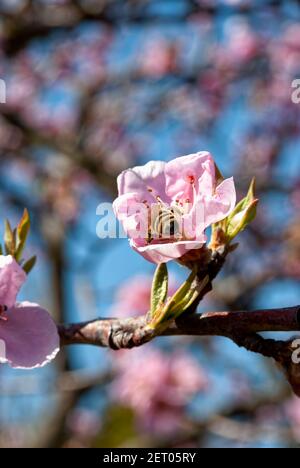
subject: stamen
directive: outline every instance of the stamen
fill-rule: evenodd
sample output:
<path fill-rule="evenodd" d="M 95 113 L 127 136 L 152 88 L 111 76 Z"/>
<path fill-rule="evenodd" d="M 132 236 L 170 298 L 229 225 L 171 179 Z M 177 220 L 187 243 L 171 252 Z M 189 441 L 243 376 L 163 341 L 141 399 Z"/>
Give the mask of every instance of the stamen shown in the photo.
<path fill-rule="evenodd" d="M 167 204 L 163 202 L 161 198 L 159 197 L 161 196 L 156 196 L 156 200 L 157 200 L 160 206 L 160 207 L 164 209 L 164 211 L 168 211 L 169 208 Z"/>
<path fill-rule="evenodd" d="M 149 227 L 148 230 L 148 235 L 146 240 L 147 244 L 150 244 L 152 241 L 153 240 L 151 227 Z"/>
<path fill-rule="evenodd" d="M 156 205 L 157 211 L 152 212 L 155 218 L 150 220 L 149 229 L 149 233 L 148 237 L 147 242 L 151 241 L 156 238 L 162 241 L 173 240 L 173 241 L 179 237 L 181 237 L 179 231 L 181 223 L 181 217 L 183 214 L 182 210 L 180 209 L 178 205 L 169 206 L 164 204 Z"/>

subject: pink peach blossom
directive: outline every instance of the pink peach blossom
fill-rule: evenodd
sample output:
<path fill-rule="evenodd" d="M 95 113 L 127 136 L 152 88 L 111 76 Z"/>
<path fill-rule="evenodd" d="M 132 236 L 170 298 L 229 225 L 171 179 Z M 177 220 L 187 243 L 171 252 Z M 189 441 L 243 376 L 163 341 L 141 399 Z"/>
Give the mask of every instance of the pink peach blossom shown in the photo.
<path fill-rule="evenodd" d="M 6 256 L 0 256 L 0 340 L 1 346 L 0 363 L 7 363 L 14 368 L 29 368 L 42 367 L 54 358 L 59 350 L 59 336 L 54 322 L 48 313 L 38 305 L 28 302 L 16 303 L 16 297 L 27 276 L 23 270 L 11 255 Z"/>
<path fill-rule="evenodd" d="M 239 66 L 244 64 L 248 62 L 253 59 L 260 50 L 260 43 L 256 35 L 248 24 L 244 20 L 238 19 L 239 20 L 230 20 L 227 25 L 227 42 L 225 50 L 222 52 L 226 55 L 232 66 L 238 65 Z"/>
<path fill-rule="evenodd" d="M 147 76 L 157 78 L 164 76 L 166 74 L 174 72 L 176 69 L 176 63 L 177 59 L 178 51 L 174 43 L 170 43 L 164 39 L 158 38 L 148 43 L 142 52 L 140 60 L 140 69 L 141 73 Z"/>
<path fill-rule="evenodd" d="M 236 204 L 236 194 L 233 178 L 227 179 L 218 184 L 215 164 L 211 155 L 206 151 L 177 158 L 167 163 L 159 161 L 150 161 L 146 165 L 123 171 L 118 178 L 118 186 L 119 196 L 114 203 L 114 210 L 130 240 L 130 246 L 148 260 L 154 263 L 162 263 L 182 257 L 189 250 L 199 248 L 206 242 L 205 229 L 212 224 L 222 220 L 230 214 Z"/>
<path fill-rule="evenodd" d="M 203 370 L 191 356 L 185 352 L 174 352 L 169 355 L 155 347 L 147 346 L 142 354 L 137 350 L 121 351 L 117 363 L 118 376 L 113 383 L 112 390 L 113 398 L 120 403 L 130 407 L 136 412 L 138 422 L 143 429 L 164 434 L 171 434 L 180 430 L 185 418 L 185 408 L 192 398 L 198 393 L 206 390 L 208 382 Z"/>
<path fill-rule="evenodd" d="M 67 419 L 67 426 L 70 432 L 76 437 L 84 441 L 97 435 L 101 428 L 101 423 L 97 412 L 86 408 L 76 408 L 72 410 Z"/>

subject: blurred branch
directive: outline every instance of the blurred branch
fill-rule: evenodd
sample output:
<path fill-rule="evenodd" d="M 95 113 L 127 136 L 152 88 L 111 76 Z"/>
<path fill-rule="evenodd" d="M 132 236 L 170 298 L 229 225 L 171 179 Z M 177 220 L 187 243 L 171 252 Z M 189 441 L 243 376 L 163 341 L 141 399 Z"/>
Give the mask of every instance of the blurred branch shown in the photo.
<path fill-rule="evenodd" d="M 59 399 L 56 410 L 53 413 L 52 417 L 44 429 L 40 433 L 32 445 L 34 447 L 41 448 L 45 447 L 50 448 L 56 448 L 61 446 L 65 438 L 65 425 L 67 417 L 71 410 L 75 407 L 82 396 L 91 389 L 109 382 L 112 374 L 105 372 L 90 377 L 81 375 L 75 371 L 72 372 L 68 372 L 62 375 L 57 385 Z"/>
<path fill-rule="evenodd" d="M 4 50 L 7 55 L 14 55 L 26 47 L 29 42 L 35 39 L 48 36 L 53 32 L 59 30 L 72 30 L 84 21 L 97 21 L 111 28 L 118 28 L 122 22 L 142 24 L 166 24 L 187 21 L 194 15 L 200 14 L 211 15 L 218 15 L 222 5 L 203 4 L 195 0 L 185 0 L 185 9 L 175 9 L 167 15 L 159 12 L 152 13 L 148 7 L 151 2 L 146 0 L 138 1 L 133 1 L 125 8 L 122 0 L 102 0 L 102 2 L 95 2 L 94 7 L 89 7 L 77 0 L 73 0 L 66 5 L 48 5 L 38 6 L 32 1 L 25 2 L 23 8 L 10 12 L 0 7 L 0 11 L 4 25 Z M 249 3 L 242 5 L 232 5 L 226 10 L 230 15 L 239 13 L 244 15 L 251 14 L 257 7 Z M 269 0 L 262 8 L 279 7 L 285 2 L 282 0 Z M 285 10 L 282 14 L 288 14 Z"/>
<path fill-rule="evenodd" d="M 37 131 L 24 122 L 16 113 L 2 109 L 1 114 L 9 124 L 16 126 L 17 128 L 21 130 L 26 140 L 26 143 L 32 145 L 41 145 L 60 153 L 70 160 L 90 173 L 101 187 L 111 194 L 115 194 L 115 175 L 106 171 L 105 164 L 99 159 L 96 161 L 92 159 L 85 153 L 74 143 L 63 141 L 58 138 L 54 138 L 46 135 L 41 132 Z"/>
<path fill-rule="evenodd" d="M 72 392 L 80 392 L 87 391 L 95 387 L 104 385 L 110 382 L 113 377 L 113 373 L 109 371 L 98 371 L 100 372 L 76 370 L 63 372 L 55 379 L 43 379 L 42 381 L 38 375 L 24 376 L 14 378 L 8 381 L 4 381 L 0 383 L 0 396 L 7 396 L 34 395 L 43 394 L 58 394 Z"/>
<path fill-rule="evenodd" d="M 291 445 L 295 443 L 294 431 L 289 427 L 278 427 L 271 423 L 258 423 L 257 421 L 251 422 L 238 421 L 221 416 L 216 416 L 210 423 L 207 428 L 209 432 L 220 437 L 233 440 L 237 442 L 249 445 L 251 443 L 261 438 L 265 442 L 271 442 L 276 443 L 284 441 Z"/>

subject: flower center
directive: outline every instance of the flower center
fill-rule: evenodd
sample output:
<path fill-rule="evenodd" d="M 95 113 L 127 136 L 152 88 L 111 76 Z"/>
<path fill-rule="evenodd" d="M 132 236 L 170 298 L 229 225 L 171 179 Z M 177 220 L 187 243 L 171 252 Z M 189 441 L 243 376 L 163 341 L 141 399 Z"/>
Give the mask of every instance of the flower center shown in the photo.
<path fill-rule="evenodd" d="M 5 305 L 0 305 L 0 320 L 5 321 L 9 320 L 8 319 L 4 314 L 6 311 L 7 313 L 8 307 Z"/>
<path fill-rule="evenodd" d="M 176 205 L 174 206 L 168 206 L 164 204 L 158 199 L 159 203 L 152 205 L 151 209 L 148 210 L 149 217 L 148 222 L 148 235 L 147 242 L 151 243 L 152 240 L 169 241 L 175 241 L 182 238 L 182 219 L 183 211 L 181 207 Z"/>

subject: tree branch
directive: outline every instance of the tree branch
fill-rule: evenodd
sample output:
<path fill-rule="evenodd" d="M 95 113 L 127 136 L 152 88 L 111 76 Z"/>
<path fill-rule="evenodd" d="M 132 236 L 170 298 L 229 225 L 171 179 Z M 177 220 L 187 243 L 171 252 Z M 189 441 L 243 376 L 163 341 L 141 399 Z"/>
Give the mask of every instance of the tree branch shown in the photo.
<path fill-rule="evenodd" d="M 300 365 L 292 361 L 292 355 L 295 351 L 294 339 L 283 341 L 264 338 L 257 333 L 264 332 L 291 332 L 300 330 L 300 305 L 295 307 L 249 311 L 225 312 L 212 312 L 200 315 L 198 314 L 186 315 L 173 322 L 162 332 L 162 336 L 222 336 L 230 339 L 240 347 L 273 359 L 280 365 L 284 372 L 295 393 L 300 397 Z M 115 350 L 140 346 L 150 341 L 158 336 L 157 331 L 147 328 L 147 316 L 135 318 L 117 319 L 112 318 L 100 319 L 89 322 L 67 325 L 60 325 L 58 329 L 62 345 L 85 344 L 110 348 Z"/>
<path fill-rule="evenodd" d="M 199 336 L 222 336 L 230 338 L 239 345 L 251 348 L 250 344 L 246 345 L 245 338 L 260 332 L 295 331 L 300 330 L 300 306 L 286 308 L 251 311 L 225 312 L 212 312 L 201 315 L 197 314 L 180 318 L 175 321 L 163 332 L 163 336 L 176 336 L 180 335 Z M 155 331 L 147 329 L 146 316 L 136 318 L 116 319 L 112 318 L 104 319 L 98 319 L 94 321 L 68 325 L 60 325 L 59 329 L 62 345 L 81 344 L 87 344 L 115 349 L 138 347 L 156 336 Z"/>

